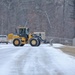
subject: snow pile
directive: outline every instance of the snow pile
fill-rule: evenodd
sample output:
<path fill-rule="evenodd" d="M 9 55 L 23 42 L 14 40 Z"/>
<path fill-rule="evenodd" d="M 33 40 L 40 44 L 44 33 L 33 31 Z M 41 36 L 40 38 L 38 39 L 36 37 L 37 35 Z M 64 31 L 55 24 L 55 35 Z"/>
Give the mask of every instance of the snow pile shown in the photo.
<path fill-rule="evenodd" d="M 1 53 L 0 58 L 1 58 L 0 63 L 1 63 L 0 66 L 0 75 L 75 75 L 75 58 L 71 58 L 73 57 L 66 54 L 64 54 L 61 50 L 57 49 L 54 48 L 49 46 L 50 45 L 42 45 L 38 47 L 31 47 L 30 45 L 26 45 L 23 47 L 14 47 L 13 45 L 9 45 L 9 48 L 7 45 L 4 49 L 0 49 L 0 55 Z"/>
<path fill-rule="evenodd" d="M 54 47 L 58 48 L 64 46 L 64 45 L 56 43 L 54 43 L 53 46 Z"/>

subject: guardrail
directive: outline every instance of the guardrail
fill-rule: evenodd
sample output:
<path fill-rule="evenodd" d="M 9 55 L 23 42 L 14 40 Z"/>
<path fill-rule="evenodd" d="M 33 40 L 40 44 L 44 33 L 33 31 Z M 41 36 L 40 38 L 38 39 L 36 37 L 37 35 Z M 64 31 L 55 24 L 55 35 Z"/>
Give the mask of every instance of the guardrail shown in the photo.
<path fill-rule="evenodd" d="M 66 45 L 71 45 L 72 47 L 73 43 L 73 39 L 63 38 L 56 37 L 52 37 L 49 36 L 45 38 L 51 43 L 49 44 L 54 43 L 60 43 Z"/>

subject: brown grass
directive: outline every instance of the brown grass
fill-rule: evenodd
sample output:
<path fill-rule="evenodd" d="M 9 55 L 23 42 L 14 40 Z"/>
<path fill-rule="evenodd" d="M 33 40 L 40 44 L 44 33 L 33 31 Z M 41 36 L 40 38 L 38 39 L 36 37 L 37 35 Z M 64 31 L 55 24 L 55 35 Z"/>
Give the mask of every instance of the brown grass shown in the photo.
<path fill-rule="evenodd" d="M 60 49 L 64 52 L 70 55 L 75 56 L 75 48 L 71 46 L 66 46 L 59 48 Z"/>

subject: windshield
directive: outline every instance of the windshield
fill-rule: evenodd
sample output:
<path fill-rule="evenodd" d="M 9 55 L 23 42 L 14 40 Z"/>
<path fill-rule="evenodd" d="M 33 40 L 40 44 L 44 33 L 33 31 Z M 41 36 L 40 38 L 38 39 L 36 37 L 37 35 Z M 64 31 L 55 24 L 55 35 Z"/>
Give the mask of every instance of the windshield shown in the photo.
<path fill-rule="evenodd" d="M 19 29 L 19 34 L 23 34 L 25 30 L 26 29 Z"/>
<path fill-rule="evenodd" d="M 30 28 L 26 29 L 26 33 L 28 36 L 29 32 L 29 29 Z"/>
<path fill-rule="evenodd" d="M 20 29 L 19 30 L 19 34 L 27 34 L 28 36 L 29 32 L 29 28 L 22 28 Z"/>

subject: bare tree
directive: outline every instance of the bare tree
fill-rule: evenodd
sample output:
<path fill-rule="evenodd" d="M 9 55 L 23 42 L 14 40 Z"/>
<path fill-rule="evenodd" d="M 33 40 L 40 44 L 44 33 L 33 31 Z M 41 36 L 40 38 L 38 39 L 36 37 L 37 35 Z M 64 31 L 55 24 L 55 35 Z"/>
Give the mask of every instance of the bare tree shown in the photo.
<path fill-rule="evenodd" d="M 74 3 L 72 7 L 72 8 L 71 8 L 69 4 L 71 4 L 72 0 L 1 0 L 0 3 L 0 17 L 1 15 L 0 20 L 0 34 L 7 34 L 11 32 L 15 32 L 15 30 L 14 29 L 19 26 L 25 26 L 25 25 L 29 27 L 31 29 L 29 30 L 33 32 L 36 31 L 45 31 L 47 36 L 57 37 L 61 37 L 65 38 L 63 37 L 68 38 L 66 37 L 72 38 L 74 34 L 74 27 L 71 26 L 74 24 L 75 24 L 73 20 L 72 22 L 72 18 L 70 17 L 70 13 L 73 12 L 72 15 L 73 13 L 73 19 L 75 15 L 74 11 L 75 12 L 75 0 L 73 0 L 73 4 Z M 73 8 L 74 8 L 73 10 L 71 9 Z"/>

